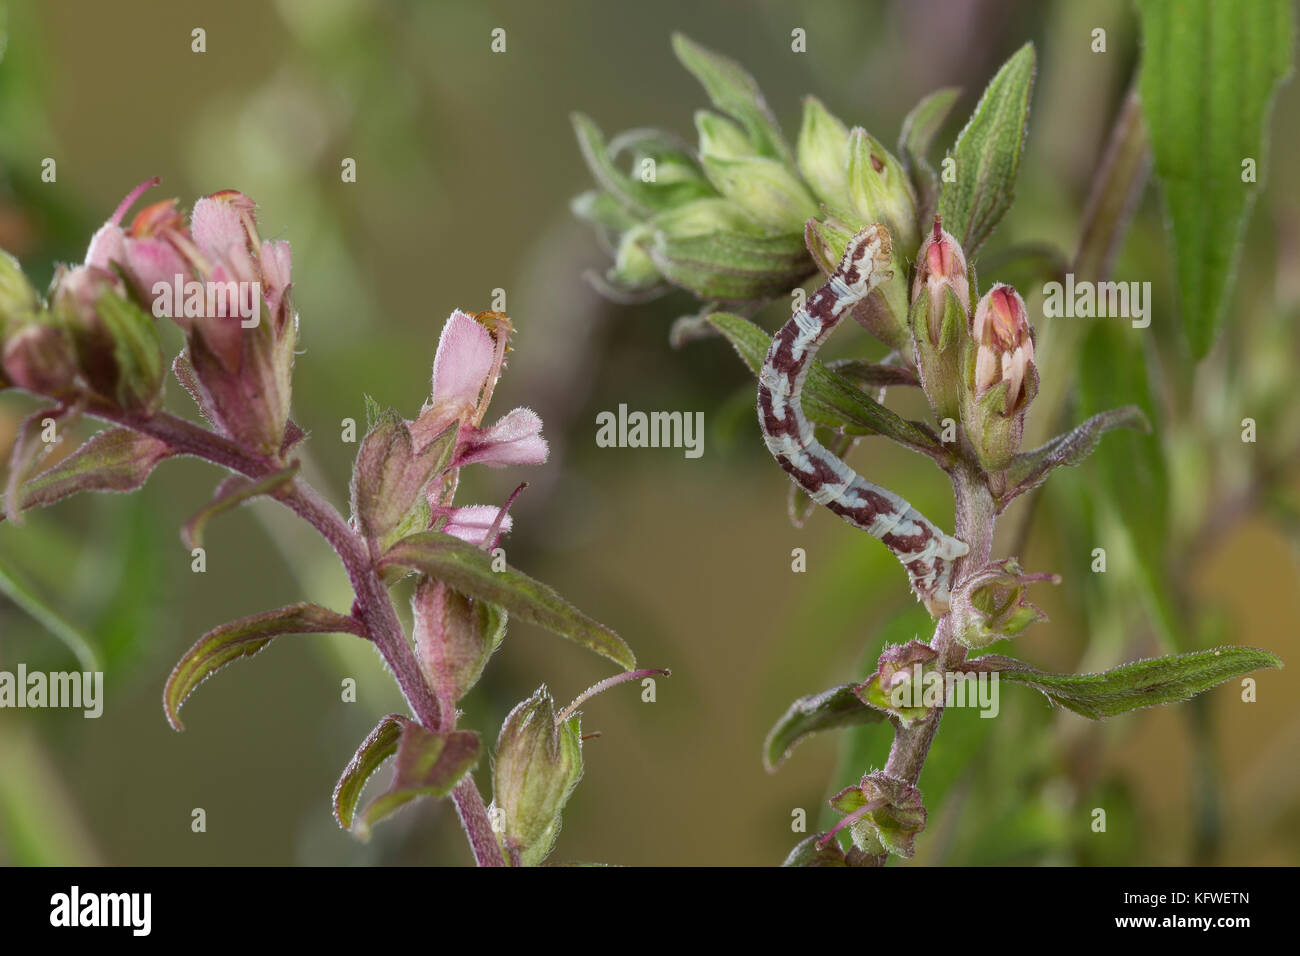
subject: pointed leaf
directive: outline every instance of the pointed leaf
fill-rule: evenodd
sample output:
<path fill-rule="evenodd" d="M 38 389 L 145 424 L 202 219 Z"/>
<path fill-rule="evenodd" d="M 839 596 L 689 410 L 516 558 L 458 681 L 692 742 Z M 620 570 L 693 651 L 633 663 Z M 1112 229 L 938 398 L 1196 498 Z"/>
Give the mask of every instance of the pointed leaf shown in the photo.
<path fill-rule="evenodd" d="M 929 429 L 915 422 L 908 421 L 873 400 L 842 376 L 814 359 L 804 385 L 802 400 L 804 413 L 810 421 L 841 429 L 848 435 L 880 434 L 931 457 L 946 459 L 949 454 Z M 752 373 L 757 376 L 764 363 L 772 338 L 756 325 L 741 317 L 726 313 L 714 313 L 708 319 L 731 343 Z"/>
<path fill-rule="evenodd" d="M 765 768 L 770 772 L 774 770 L 788 757 L 794 746 L 810 735 L 821 731 L 880 722 L 886 719 L 886 714 L 863 703 L 855 693 L 855 684 L 850 683 L 835 687 L 816 695 L 810 695 L 796 700 L 770 731 L 765 743 L 763 756 Z"/>
<path fill-rule="evenodd" d="M 296 461 L 287 467 L 255 481 L 240 475 L 229 476 L 218 487 L 211 501 L 192 517 L 182 529 L 182 539 L 188 549 L 201 547 L 203 531 L 208 521 L 239 506 L 255 497 L 275 494 L 294 480 L 301 463 Z"/>
<path fill-rule="evenodd" d="M 753 77 L 735 61 L 707 49 L 681 34 L 674 34 L 672 40 L 674 51 L 680 61 L 703 86 L 715 106 L 741 123 L 759 154 L 782 160 L 793 169 L 793 159 L 773 115 Z"/>
<path fill-rule="evenodd" d="M 362 743 L 340 777 L 333 794 L 333 806 L 336 819 L 341 827 L 350 830 L 353 825 L 357 803 L 368 780 L 386 760 L 396 752 L 403 728 L 408 719 L 398 714 L 389 714 L 383 718 Z"/>
<path fill-rule="evenodd" d="M 350 633 L 363 636 L 360 623 L 352 617 L 341 615 L 315 604 L 299 603 L 243 618 L 220 626 L 208 632 L 182 657 L 170 675 L 164 690 L 164 707 L 169 722 L 178 732 L 184 729 L 178 717 L 179 709 L 195 688 L 210 676 L 236 660 L 254 656 L 276 637 L 285 634 L 324 633 Z"/>
<path fill-rule="evenodd" d="M 1008 491 L 1003 497 L 1003 503 L 1042 484 L 1053 470 L 1059 467 L 1077 465 L 1089 456 L 1097 446 L 1103 434 L 1113 428 L 1126 427 L 1150 433 L 1150 425 L 1141 409 L 1136 406 L 1130 405 L 1097 414 L 1068 432 L 1057 436 L 1039 448 L 1019 454 L 1013 459 L 1007 474 Z"/>
<path fill-rule="evenodd" d="M 408 536 L 392 547 L 380 560 L 380 567 L 399 567 L 414 570 L 446 583 L 464 595 L 504 608 L 513 618 L 535 624 L 582 645 L 630 669 L 635 668 L 635 655 L 617 633 L 578 611 L 551 588 L 508 566 L 502 571 L 493 571 L 493 558 L 488 552 L 442 532 L 428 531 Z"/>
<path fill-rule="evenodd" d="M 1261 668 L 1281 668 L 1283 662 L 1270 652 L 1250 647 L 1226 646 L 1213 649 L 1132 662 L 1102 673 L 1075 675 L 1042 672 L 1021 661 L 992 655 L 973 659 L 973 669 L 997 672 L 1003 680 L 1026 684 L 1040 691 L 1053 702 L 1091 719 L 1113 716 L 1144 707 L 1187 700 L 1223 682 Z"/>
<path fill-rule="evenodd" d="M 113 427 L 100 431 L 89 439 L 75 452 L 55 465 L 28 480 L 19 490 L 18 511 L 47 506 L 81 491 L 134 491 L 143 485 L 156 465 L 174 453 L 164 442 L 126 428 Z"/>
<path fill-rule="evenodd" d="M 943 184 L 938 207 L 945 228 L 958 239 L 969 260 L 1011 206 L 1018 169 L 1026 137 L 1029 106 L 1035 71 L 1035 52 L 1032 44 L 1026 44 L 1004 64 L 986 89 L 974 112 L 949 154 L 956 162 L 955 181 Z"/>
<path fill-rule="evenodd" d="M 1294 29 L 1291 0 L 1263 0 L 1234 4 L 1200 0 L 1138 0 L 1142 28 L 1143 56 L 1139 89 L 1150 134 L 1155 172 L 1161 180 L 1173 243 L 1183 326 L 1195 358 L 1205 357 L 1221 329 L 1250 206 L 1264 181 L 1267 127 L 1274 91 L 1291 72 Z M 1248 159 L 1254 166 L 1254 178 L 1247 179 L 1243 165 Z"/>
<path fill-rule="evenodd" d="M 481 750 L 478 734 L 465 730 L 457 730 L 444 735 L 435 733 L 408 719 L 398 718 L 400 725 L 392 783 L 388 790 L 373 799 L 354 822 L 352 830 L 361 839 L 367 839 L 372 826 L 413 800 L 423 796 L 441 797 L 446 795 L 477 765 Z"/>

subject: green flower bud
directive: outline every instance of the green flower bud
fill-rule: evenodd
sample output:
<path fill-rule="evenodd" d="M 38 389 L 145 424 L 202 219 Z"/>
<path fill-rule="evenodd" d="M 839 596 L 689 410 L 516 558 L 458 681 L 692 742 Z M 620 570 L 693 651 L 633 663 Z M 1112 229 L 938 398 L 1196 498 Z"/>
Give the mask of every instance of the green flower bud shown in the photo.
<path fill-rule="evenodd" d="M 916 249 L 920 236 L 916 220 L 916 197 L 908 176 L 899 161 L 861 127 L 855 127 L 849 137 L 847 174 L 849 198 L 855 212 L 862 218 L 863 224 L 884 223 L 891 231 L 895 246 L 906 259 Z"/>
<path fill-rule="evenodd" d="M 609 281 L 617 286 L 637 288 L 653 285 L 661 279 L 659 271 L 644 245 L 652 239 L 655 231 L 649 224 L 642 224 L 629 230 L 620 237 L 613 267 L 606 273 Z"/>
<path fill-rule="evenodd" d="M 831 208 L 843 210 L 849 208 L 847 163 L 848 159 L 849 133 L 843 123 L 826 109 L 818 99 L 810 96 L 805 98 L 802 123 L 797 145 L 797 163 L 800 173 L 819 199 Z"/>
<path fill-rule="evenodd" d="M 706 110 L 698 110 L 694 118 L 699 137 L 699 154 L 703 157 L 712 157 L 722 159 L 732 159 L 754 156 L 756 152 L 748 137 L 739 126 L 726 118 Z"/>
<path fill-rule="evenodd" d="M 582 748 L 578 716 L 574 715 L 557 724 L 553 699 L 544 686 L 512 710 L 503 724 L 497 744 L 493 770 L 494 816 L 502 822 L 498 837 L 508 858 L 527 866 L 540 864 L 549 853 L 560 830 L 562 811 L 583 773 Z"/>
<path fill-rule="evenodd" d="M 681 239 L 721 232 L 760 235 L 765 233 L 739 207 L 729 200 L 720 198 L 706 198 L 687 203 L 657 215 L 649 221 L 655 231 L 670 239 Z"/>
<path fill-rule="evenodd" d="M 725 159 L 705 156 L 702 162 L 710 180 L 720 193 L 738 205 L 756 222 L 776 232 L 801 232 L 807 221 L 817 215 L 818 208 L 805 187 L 783 162 L 776 160 L 753 156 L 734 159 Z"/>
<path fill-rule="evenodd" d="M 958 418 L 960 414 L 961 388 L 961 360 L 969 323 L 970 286 L 964 255 L 955 238 L 943 230 L 937 217 L 933 231 L 919 250 L 913 288 L 913 301 L 909 318 L 914 346 L 914 357 L 922 385 L 937 418 Z"/>

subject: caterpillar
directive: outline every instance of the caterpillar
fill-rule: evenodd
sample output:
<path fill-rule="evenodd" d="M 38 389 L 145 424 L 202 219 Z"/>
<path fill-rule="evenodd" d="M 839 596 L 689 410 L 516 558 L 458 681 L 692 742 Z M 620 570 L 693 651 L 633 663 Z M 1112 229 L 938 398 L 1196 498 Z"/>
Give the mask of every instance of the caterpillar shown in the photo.
<path fill-rule="evenodd" d="M 813 499 L 858 528 L 881 540 L 903 564 L 917 597 L 935 617 L 948 611 L 955 559 L 967 554 L 968 545 L 942 532 L 900 496 L 865 479 L 817 441 L 801 406 L 801 392 L 813 358 L 846 313 L 892 275 L 891 240 L 887 228 L 873 224 L 852 237 L 838 268 L 775 335 L 759 375 L 758 418 L 766 446 L 784 470 Z"/>

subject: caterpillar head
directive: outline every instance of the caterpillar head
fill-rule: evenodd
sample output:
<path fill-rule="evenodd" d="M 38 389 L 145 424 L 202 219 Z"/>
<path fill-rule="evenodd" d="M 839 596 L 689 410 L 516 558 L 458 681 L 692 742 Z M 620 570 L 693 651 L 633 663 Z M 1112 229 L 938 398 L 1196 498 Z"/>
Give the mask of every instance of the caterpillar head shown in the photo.
<path fill-rule="evenodd" d="M 838 280 L 853 301 L 859 301 L 864 298 L 875 288 L 892 277 L 892 241 L 888 230 L 883 224 L 872 224 L 854 235 L 849 241 L 839 267 L 831 278 Z"/>

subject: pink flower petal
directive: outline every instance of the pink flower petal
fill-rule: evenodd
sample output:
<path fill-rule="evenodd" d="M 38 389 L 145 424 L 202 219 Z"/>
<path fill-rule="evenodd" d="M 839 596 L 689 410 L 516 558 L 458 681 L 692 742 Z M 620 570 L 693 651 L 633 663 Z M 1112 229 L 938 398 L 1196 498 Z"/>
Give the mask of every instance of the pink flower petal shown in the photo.
<path fill-rule="evenodd" d="M 203 197 L 195 203 L 191 216 L 191 233 L 195 243 L 203 255 L 210 259 L 227 259 L 232 248 L 246 249 L 248 239 L 239 209 L 231 203 L 210 197 Z"/>
<path fill-rule="evenodd" d="M 434 362 L 432 381 L 432 405 L 456 405 L 467 409 L 474 407 L 492 366 L 495 350 L 490 332 L 470 316 L 457 309 L 448 319 L 441 333 Z"/>
<path fill-rule="evenodd" d="M 174 289 L 177 274 L 181 276 L 182 285 L 191 278 L 190 270 L 173 245 L 163 239 L 154 238 L 141 240 L 127 240 L 123 264 L 141 296 L 148 301 L 153 301 L 155 283 L 162 282 Z M 173 313 L 183 313 L 183 303 L 173 303 Z"/>
<path fill-rule="evenodd" d="M 487 535 L 501 510 L 498 506 L 487 505 L 472 505 L 446 509 L 442 512 L 447 515 L 449 520 L 442 530 L 471 544 L 481 547 L 485 543 Z M 508 532 L 512 526 L 512 518 L 507 514 L 500 523 L 499 533 Z"/>
<path fill-rule="evenodd" d="M 107 270 L 112 262 L 126 265 L 126 243 L 124 231 L 115 222 L 109 222 L 100 228 L 91 239 L 84 264 Z"/>
<path fill-rule="evenodd" d="M 266 240 L 262 246 L 260 260 L 263 287 L 262 291 L 268 305 L 268 310 L 273 317 L 277 316 L 286 291 L 291 282 L 291 249 L 288 241 L 276 241 Z"/>
<path fill-rule="evenodd" d="M 473 430 L 458 454 L 454 466 L 458 467 L 479 462 L 496 468 L 511 465 L 540 464 L 546 461 L 548 451 L 547 443 L 541 436 L 542 422 L 539 416 L 530 409 L 521 407 L 511 411 L 490 428 Z"/>

